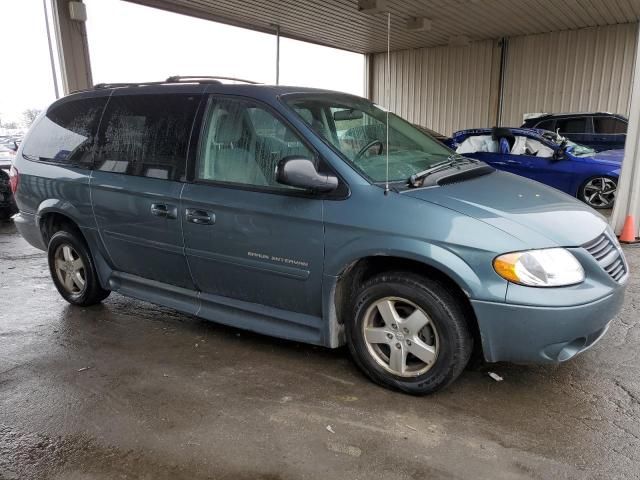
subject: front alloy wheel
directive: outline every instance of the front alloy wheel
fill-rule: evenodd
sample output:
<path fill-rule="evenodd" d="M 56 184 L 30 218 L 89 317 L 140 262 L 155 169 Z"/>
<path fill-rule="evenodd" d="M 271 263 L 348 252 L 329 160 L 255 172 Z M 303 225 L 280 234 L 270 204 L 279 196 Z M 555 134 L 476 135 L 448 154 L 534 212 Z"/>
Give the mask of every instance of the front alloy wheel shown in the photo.
<path fill-rule="evenodd" d="M 615 200 L 616 191 L 617 187 L 617 183 L 615 179 L 608 177 L 595 177 L 590 179 L 583 185 L 580 196 L 583 201 L 593 208 L 602 209 L 612 208 Z"/>
<path fill-rule="evenodd" d="M 455 293 L 451 285 L 412 272 L 400 271 L 390 271 L 375 275 L 359 286 L 354 294 L 350 317 L 345 320 L 348 347 L 355 362 L 373 381 L 386 387 L 418 395 L 428 394 L 446 386 L 458 377 L 469 360 L 473 347 L 473 340 L 467 321 L 467 310 L 462 296 Z"/>
<path fill-rule="evenodd" d="M 386 297 L 373 303 L 367 310 L 363 324 L 363 333 L 369 353 L 381 367 L 393 374 L 402 377 L 413 377 L 421 375 L 428 371 L 435 363 L 438 353 L 438 337 L 437 330 L 427 314 L 419 307 L 408 299 L 397 297 Z"/>

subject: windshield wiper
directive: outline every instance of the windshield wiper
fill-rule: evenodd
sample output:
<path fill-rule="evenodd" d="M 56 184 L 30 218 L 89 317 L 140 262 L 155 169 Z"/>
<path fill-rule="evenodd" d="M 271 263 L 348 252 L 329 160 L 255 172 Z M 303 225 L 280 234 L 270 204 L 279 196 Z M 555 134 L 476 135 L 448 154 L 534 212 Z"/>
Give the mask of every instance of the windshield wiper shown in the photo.
<path fill-rule="evenodd" d="M 409 184 L 413 187 L 419 187 L 424 179 L 430 175 L 449 168 L 453 166 L 458 165 L 461 163 L 473 163 L 474 161 L 456 153 L 453 153 L 447 157 L 447 160 L 437 163 L 422 171 L 412 175 L 409 179 Z"/>

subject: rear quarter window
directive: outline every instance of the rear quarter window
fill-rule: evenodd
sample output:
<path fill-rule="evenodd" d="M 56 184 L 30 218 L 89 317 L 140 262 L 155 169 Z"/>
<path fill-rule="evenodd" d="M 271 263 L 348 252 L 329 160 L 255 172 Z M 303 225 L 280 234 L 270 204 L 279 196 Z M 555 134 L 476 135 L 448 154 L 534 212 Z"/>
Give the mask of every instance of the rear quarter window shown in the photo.
<path fill-rule="evenodd" d="M 613 117 L 593 117 L 594 129 L 595 133 L 600 134 L 622 134 L 626 133 L 627 127 L 627 123 L 617 118 Z"/>
<path fill-rule="evenodd" d="M 92 154 L 94 141 L 102 112 L 107 101 L 107 97 L 95 97 L 68 100 L 61 104 L 54 105 L 48 109 L 47 113 L 41 117 L 31 131 L 23 148 L 23 156 L 30 160 L 90 168 L 92 161 Z"/>

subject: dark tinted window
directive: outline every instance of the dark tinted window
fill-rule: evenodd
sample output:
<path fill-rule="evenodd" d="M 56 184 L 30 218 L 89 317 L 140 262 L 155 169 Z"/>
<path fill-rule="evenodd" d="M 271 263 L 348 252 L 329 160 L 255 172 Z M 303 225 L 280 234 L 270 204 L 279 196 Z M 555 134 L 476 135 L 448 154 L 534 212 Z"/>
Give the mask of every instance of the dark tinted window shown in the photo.
<path fill-rule="evenodd" d="M 106 97 L 70 100 L 50 108 L 45 116 L 41 117 L 30 133 L 22 153 L 29 159 L 70 165 L 87 167 L 91 166 L 92 149 L 101 114 L 107 99 Z"/>
<path fill-rule="evenodd" d="M 541 122 L 537 124 L 535 128 L 547 130 L 552 131 L 554 131 L 554 125 L 555 121 L 556 120 L 552 119 L 550 120 L 546 120 Z"/>
<path fill-rule="evenodd" d="M 111 97 L 102 123 L 95 167 L 100 170 L 162 179 L 177 180 L 184 180 L 187 149 L 192 125 L 200 97 L 194 95 L 172 94 L 164 95 L 132 95 Z"/>
<path fill-rule="evenodd" d="M 588 133 L 587 124 L 587 119 L 584 117 L 580 117 L 578 118 L 558 119 L 556 122 L 556 129 L 558 129 L 560 133 Z"/>
<path fill-rule="evenodd" d="M 594 125 L 594 129 L 595 133 L 602 134 L 622 134 L 626 133 L 627 127 L 626 122 L 614 117 L 593 117 Z"/>

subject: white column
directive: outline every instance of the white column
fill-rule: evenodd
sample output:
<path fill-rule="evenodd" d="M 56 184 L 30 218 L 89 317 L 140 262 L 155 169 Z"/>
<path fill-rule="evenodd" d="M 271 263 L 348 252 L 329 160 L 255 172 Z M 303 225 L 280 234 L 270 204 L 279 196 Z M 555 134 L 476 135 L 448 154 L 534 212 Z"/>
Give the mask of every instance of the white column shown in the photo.
<path fill-rule="evenodd" d="M 368 53 L 364 55 L 363 76 L 363 96 L 368 99 L 373 101 L 373 94 L 372 90 L 373 86 L 372 81 L 373 58 L 373 54 Z"/>
<path fill-rule="evenodd" d="M 53 15 L 57 45 L 60 59 L 62 83 L 65 95 L 74 91 L 90 88 L 93 84 L 86 31 L 84 20 L 80 19 L 73 19 L 71 15 L 70 4 L 77 4 L 82 2 L 66 0 L 52 0 L 53 6 Z M 78 11 L 76 7 L 76 17 Z"/>
<path fill-rule="evenodd" d="M 636 236 L 640 236 L 639 226 L 640 220 L 640 34 L 636 40 L 636 54 L 634 68 L 628 126 L 624 157 L 621 174 L 619 179 L 614 209 L 610 222 L 616 233 L 620 234 L 627 216 L 632 214 L 635 218 L 634 229 Z"/>

